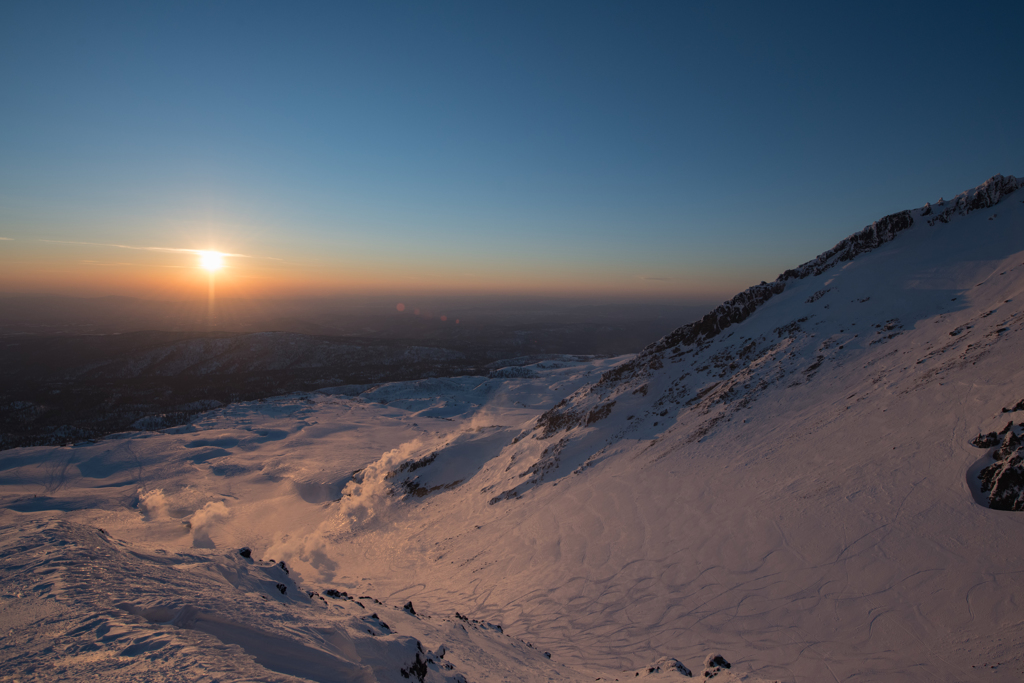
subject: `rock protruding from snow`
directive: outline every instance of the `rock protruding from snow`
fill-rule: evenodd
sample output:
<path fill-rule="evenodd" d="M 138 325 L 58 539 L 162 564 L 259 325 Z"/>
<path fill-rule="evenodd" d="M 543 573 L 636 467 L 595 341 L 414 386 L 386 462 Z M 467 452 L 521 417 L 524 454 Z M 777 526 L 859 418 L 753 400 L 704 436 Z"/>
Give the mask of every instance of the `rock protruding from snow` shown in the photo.
<path fill-rule="evenodd" d="M 711 679 L 731 668 L 731 665 L 725 658 L 718 654 L 712 653 L 705 658 L 704 664 L 703 677 L 706 679 Z"/>
<path fill-rule="evenodd" d="M 1003 430 L 976 437 L 970 444 L 980 448 L 996 448 L 991 454 L 994 462 L 980 471 L 981 491 L 989 494 L 989 508 L 1010 511 L 1024 511 L 1024 439 L 1024 425 L 1015 425 L 1011 421 Z"/>
<path fill-rule="evenodd" d="M 1014 192 L 1024 185 L 1024 180 L 1018 179 L 1011 175 L 1006 177 L 997 174 L 981 185 L 958 195 L 946 205 L 944 209 L 928 220 L 929 225 L 933 225 L 937 222 L 947 223 L 952 215 L 956 214 L 963 216 L 975 210 L 988 208 L 997 204 L 1006 196 Z"/>
<path fill-rule="evenodd" d="M 683 326 L 648 348 L 655 353 L 681 344 L 689 345 L 702 340 L 711 338 L 730 326 L 746 319 L 759 307 L 773 296 L 782 292 L 786 285 L 781 278 L 770 284 L 765 282 L 751 287 L 719 306 L 696 322 Z"/>
<path fill-rule="evenodd" d="M 1001 412 L 1004 413 L 1015 412 L 1024 410 L 1024 398 L 1011 407 L 1003 408 Z"/>
<path fill-rule="evenodd" d="M 682 677 L 692 677 L 692 672 L 683 664 L 676 659 L 671 657 L 661 657 L 653 663 L 634 672 L 635 676 L 642 678 L 658 674 L 676 674 L 671 679 Z M 664 676 L 657 676 L 658 681 L 666 677 Z"/>
<path fill-rule="evenodd" d="M 777 282 L 819 275 L 839 263 L 848 261 L 860 254 L 874 249 L 894 239 L 898 233 L 911 227 L 914 221 L 910 211 L 903 211 L 888 215 L 837 243 L 834 247 L 796 268 L 788 270 L 779 276 Z"/>
<path fill-rule="evenodd" d="M 980 434 L 969 442 L 973 446 L 980 448 L 990 448 L 999 444 L 1000 442 L 1000 436 L 995 432 L 991 432 L 987 434 Z"/>

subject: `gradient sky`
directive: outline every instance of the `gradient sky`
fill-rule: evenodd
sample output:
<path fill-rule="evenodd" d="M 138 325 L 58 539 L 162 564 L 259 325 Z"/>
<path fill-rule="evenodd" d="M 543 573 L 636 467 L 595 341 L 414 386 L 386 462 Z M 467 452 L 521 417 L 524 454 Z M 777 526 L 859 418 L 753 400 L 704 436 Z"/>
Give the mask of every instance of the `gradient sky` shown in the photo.
<path fill-rule="evenodd" d="M 811 258 L 884 214 L 954 195 L 996 174 L 1024 174 L 1024 61 L 1021 49 L 1024 6 L 1018 2 L 845 3 L 491 2 L 5 2 L 0 13 L 0 291 L 181 297 L 206 290 L 193 248 L 237 253 L 218 277 L 225 292 L 255 296 L 354 292 L 506 292 L 718 300 Z"/>

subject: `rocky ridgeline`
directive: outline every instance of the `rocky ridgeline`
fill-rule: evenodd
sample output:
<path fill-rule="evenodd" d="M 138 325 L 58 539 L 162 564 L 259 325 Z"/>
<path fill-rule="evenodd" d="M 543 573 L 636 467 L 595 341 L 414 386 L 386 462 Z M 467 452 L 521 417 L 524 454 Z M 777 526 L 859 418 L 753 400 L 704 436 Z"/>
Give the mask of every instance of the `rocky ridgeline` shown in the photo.
<path fill-rule="evenodd" d="M 940 200 L 935 207 L 928 203 L 922 210 L 921 216 L 934 216 L 928 220 L 928 225 L 933 225 L 937 222 L 947 223 L 954 214 L 963 216 L 975 210 L 988 208 L 997 204 L 1005 197 L 1024 185 L 1024 180 L 1009 176 L 995 175 L 983 184 L 954 197 L 954 199 L 947 203 Z M 938 213 L 934 212 L 938 208 L 942 208 Z"/>
<path fill-rule="evenodd" d="M 910 211 L 903 211 L 886 216 L 860 231 L 846 238 L 824 253 L 794 269 L 787 270 L 778 277 L 777 283 L 819 275 L 840 263 L 851 260 L 858 255 L 874 249 L 894 239 L 901 232 L 911 227 L 914 221 Z"/>
<path fill-rule="evenodd" d="M 793 269 L 786 270 L 772 283 L 763 282 L 742 292 L 693 323 L 681 327 L 642 351 L 636 362 L 641 365 L 642 359 L 680 345 L 691 345 L 712 338 L 730 326 L 746 319 L 758 308 L 773 296 L 784 291 L 787 282 L 821 274 L 831 268 L 893 240 L 900 233 L 914 225 L 913 211 L 906 210 L 886 216 L 843 240 L 817 257 Z M 1024 182 L 1011 176 L 996 175 L 977 187 L 960 194 L 948 203 L 941 204 L 947 208 L 927 222 L 932 226 L 936 221 L 947 222 L 952 214 L 965 215 L 975 210 L 991 207 L 1022 186 Z M 921 216 L 932 215 L 934 208 L 929 204 L 917 212 Z"/>
<path fill-rule="evenodd" d="M 994 206 L 1021 187 L 1024 182 L 1012 176 L 995 175 L 981 185 L 959 195 L 949 202 L 942 202 L 943 211 L 937 214 L 930 203 L 921 209 L 903 211 L 886 216 L 841 241 L 815 258 L 795 268 L 787 270 L 771 283 L 764 282 L 753 286 L 720 305 L 697 321 L 678 328 L 660 340 L 642 350 L 634 359 L 604 374 L 597 384 L 580 390 L 542 416 L 535 427 L 541 438 L 547 438 L 560 431 L 574 427 L 589 419 L 592 409 L 628 388 L 640 390 L 654 373 L 664 367 L 667 358 L 690 352 L 700 353 L 711 340 L 728 328 L 747 319 L 768 300 L 784 291 L 789 282 L 821 274 L 839 264 L 886 244 L 914 225 L 914 217 L 934 216 L 928 223 L 945 222 L 954 214 L 965 215 L 976 210 Z M 747 353 L 747 364 L 761 357 L 761 353 Z M 730 372 L 738 367 L 734 363 L 728 363 Z"/>
<path fill-rule="evenodd" d="M 714 337 L 729 326 L 741 322 L 747 318 L 758 308 L 773 296 L 782 292 L 785 288 L 785 283 L 781 278 L 772 283 L 763 283 L 751 287 L 720 305 L 697 321 L 679 328 L 643 351 L 641 355 L 657 353 L 679 345 L 691 345 Z"/>
<path fill-rule="evenodd" d="M 662 352 L 680 345 L 693 345 L 712 338 L 732 325 L 743 321 L 768 300 L 784 290 L 788 281 L 819 275 L 840 263 L 848 261 L 860 254 L 874 249 L 894 239 L 898 233 L 912 226 L 914 222 L 910 210 L 886 216 L 840 242 L 814 259 L 783 273 L 772 283 L 763 282 L 751 287 L 725 302 L 697 321 L 679 328 L 643 351 L 638 358 Z"/>

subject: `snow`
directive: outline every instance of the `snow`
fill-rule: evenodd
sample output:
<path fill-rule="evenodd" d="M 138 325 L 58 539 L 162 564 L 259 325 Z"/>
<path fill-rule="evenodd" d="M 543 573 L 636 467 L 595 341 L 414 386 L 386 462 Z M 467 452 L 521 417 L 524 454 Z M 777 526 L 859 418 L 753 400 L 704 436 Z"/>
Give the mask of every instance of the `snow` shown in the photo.
<path fill-rule="evenodd" d="M 863 231 L 886 239 L 843 241 L 830 256 L 732 302 L 710 322 L 675 332 L 635 357 L 495 364 L 490 377 L 458 377 L 300 394 L 218 408 L 179 428 L 122 435 L 73 447 L 16 449 L 0 453 L 0 660 L 5 674 L 25 680 L 459 680 L 680 680 L 687 674 L 719 681 L 1018 681 L 1024 677 L 1024 515 L 987 506 L 994 499 L 979 474 L 1010 481 L 1019 462 L 1019 404 L 1024 398 L 1024 201 L 1014 179 L 999 178 L 942 205 L 907 212 L 898 231 Z"/>

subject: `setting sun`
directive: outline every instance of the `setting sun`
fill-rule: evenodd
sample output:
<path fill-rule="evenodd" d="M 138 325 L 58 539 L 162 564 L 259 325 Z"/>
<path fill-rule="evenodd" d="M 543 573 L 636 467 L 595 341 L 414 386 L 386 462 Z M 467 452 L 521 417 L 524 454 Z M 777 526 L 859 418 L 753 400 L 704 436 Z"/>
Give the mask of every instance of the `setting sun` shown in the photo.
<path fill-rule="evenodd" d="M 201 251 L 199 253 L 200 263 L 201 267 L 211 272 L 218 270 L 223 266 L 223 256 L 221 253 L 213 251 Z"/>

